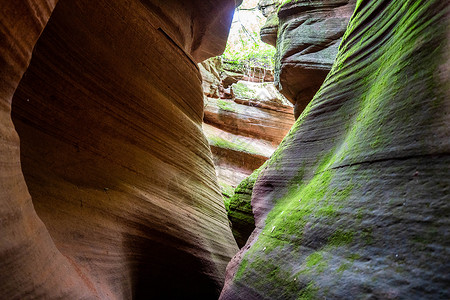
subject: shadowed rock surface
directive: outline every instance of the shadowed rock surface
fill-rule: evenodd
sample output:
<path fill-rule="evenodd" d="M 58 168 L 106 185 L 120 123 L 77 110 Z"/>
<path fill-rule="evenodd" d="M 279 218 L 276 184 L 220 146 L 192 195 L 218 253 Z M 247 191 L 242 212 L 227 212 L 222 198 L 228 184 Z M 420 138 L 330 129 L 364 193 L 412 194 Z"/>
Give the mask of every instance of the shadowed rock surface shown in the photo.
<path fill-rule="evenodd" d="M 295 106 L 295 113 L 296 119 L 316 93 L 330 70 L 336 56 L 338 48 L 355 5 L 356 0 L 299 1 L 285 1 L 263 0 L 259 3 L 260 10 L 268 16 L 267 22 L 261 30 L 261 39 L 266 42 L 277 47 L 277 57 L 275 61 L 275 83 L 282 94 L 288 98 Z"/>
<path fill-rule="evenodd" d="M 352 299 L 356 297 L 380 299 L 449 299 L 449 271 L 450 231 L 449 216 L 450 156 L 449 5 L 444 1 L 379 1 L 359 1 L 344 37 L 335 63 L 327 79 L 280 146 L 262 170 L 254 187 L 252 202 L 256 228 L 249 240 L 228 266 L 226 283 L 220 299 Z"/>
<path fill-rule="evenodd" d="M 276 45 L 278 30 L 279 21 L 278 16 L 278 9 L 280 4 L 280 0 L 260 0 L 258 4 L 258 9 L 262 12 L 263 16 L 267 18 L 266 22 L 260 31 L 260 36 L 262 41 L 272 46 L 276 47 Z"/>
<path fill-rule="evenodd" d="M 253 210 L 251 204 L 251 200 L 253 188 L 262 167 L 260 167 L 238 185 L 235 190 L 234 193 L 229 202 L 228 209 L 228 217 L 231 223 L 233 235 L 239 247 L 242 248 L 246 243 L 251 234 L 255 228 L 255 222 L 253 214 Z"/>
<path fill-rule="evenodd" d="M 132 299 L 216 299 L 223 285 L 225 266 L 237 250 L 228 222 L 216 178 L 208 143 L 202 132 L 203 102 L 200 73 L 195 63 L 223 52 L 235 4 L 233 0 L 215 1 L 68 1 L 17 1 L 2 2 L 0 37 L 0 176 L 0 292 L 3 299 Z"/>

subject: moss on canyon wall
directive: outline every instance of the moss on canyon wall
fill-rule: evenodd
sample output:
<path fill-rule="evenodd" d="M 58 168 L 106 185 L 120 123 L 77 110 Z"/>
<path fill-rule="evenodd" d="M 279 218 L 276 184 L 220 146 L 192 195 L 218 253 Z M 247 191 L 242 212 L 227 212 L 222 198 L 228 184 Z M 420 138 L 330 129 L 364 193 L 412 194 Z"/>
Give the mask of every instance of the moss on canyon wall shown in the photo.
<path fill-rule="evenodd" d="M 450 296 L 448 281 L 450 266 L 446 259 L 449 249 L 449 185 L 448 166 L 450 162 L 448 51 L 449 5 L 441 1 L 380 1 L 359 1 L 339 49 L 339 54 L 325 82 L 260 174 L 253 191 L 252 204 L 257 227 L 248 248 L 242 249 L 228 269 L 228 275 L 221 299 L 299 299 L 371 297 L 380 298 L 425 298 L 444 299 Z"/>

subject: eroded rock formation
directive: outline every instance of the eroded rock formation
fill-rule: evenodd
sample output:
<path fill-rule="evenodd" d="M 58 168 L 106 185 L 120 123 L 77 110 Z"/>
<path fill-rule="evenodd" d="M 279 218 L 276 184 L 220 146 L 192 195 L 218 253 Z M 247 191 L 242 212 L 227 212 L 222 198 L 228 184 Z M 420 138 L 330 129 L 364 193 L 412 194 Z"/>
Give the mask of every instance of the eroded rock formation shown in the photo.
<path fill-rule="evenodd" d="M 202 132 L 203 102 L 200 74 L 196 63 L 223 50 L 236 1 L 86 1 L 17 1 L 2 2 L 0 38 L 0 128 L 1 132 L 0 155 L 0 293 L 4 299 L 82 299 L 217 298 L 223 283 L 225 266 L 237 249 L 231 233 L 216 178 L 208 144 Z"/>
<path fill-rule="evenodd" d="M 278 88 L 295 106 L 295 113 L 296 119 L 316 93 L 330 70 L 336 56 L 338 48 L 357 0 L 298 1 L 261 0 L 259 4 L 261 11 L 268 16 L 267 22 L 260 32 L 262 40 L 277 47 L 277 56 L 275 68 L 275 82 Z"/>
<path fill-rule="evenodd" d="M 424 1 L 378 0 L 374 1 L 359 1 L 344 37 L 331 72 L 320 89 L 275 153 L 262 169 L 254 188 L 252 202 L 256 228 L 249 240 L 228 266 L 226 283 L 220 299 L 352 299 L 356 297 L 380 299 L 448 299 L 450 295 L 448 254 L 450 250 L 449 198 L 450 132 L 450 79 L 449 4 L 440 0 Z M 299 5 L 326 1 L 292 1 Z"/>
<path fill-rule="evenodd" d="M 204 130 L 212 149 L 216 170 L 220 184 L 234 187 L 267 160 L 284 137 L 294 122 L 292 106 L 276 89 L 272 82 L 264 82 L 271 73 L 271 70 L 247 70 L 230 68 L 227 63 L 222 64 L 214 58 L 201 63 L 203 86 L 205 97 Z M 212 89 L 219 93 L 211 93 Z"/>
<path fill-rule="evenodd" d="M 262 41 L 272 46 L 276 47 L 276 45 L 278 30 L 279 21 L 278 16 L 278 9 L 280 4 L 280 0 L 260 0 L 258 4 L 258 8 L 261 12 L 267 19 L 266 22 L 260 31 L 260 36 Z"/>
<path fill-rule="evenodd" d="M 227 63 L 220 65 L 215 57 L 202 63 L 202 73 L 205 98 L 205 112 L 203 128 L 211 148 L 217 176 L 222 192 L 235 238 L 239 246 L 243 246 L 254 228 L 254 223 L 250 201 L 256 173 L 251 176 L 252 172 L 260 167 L 273 153 L 294 122 L 292 104 L 280 94 L 274 86 L 273 82 L 264 82 L 267 74 L 271 74 L 270 70 L 247 70 L 252 72 L 250 77 L 243 69 L 226 70 L 230 67 Z M 224 91 L 218 94 L 223 99 L 211 98 L 211 89 Z M 243 180 L 249 184 L 241 183 L 238 188 L 237 186 Z"/>

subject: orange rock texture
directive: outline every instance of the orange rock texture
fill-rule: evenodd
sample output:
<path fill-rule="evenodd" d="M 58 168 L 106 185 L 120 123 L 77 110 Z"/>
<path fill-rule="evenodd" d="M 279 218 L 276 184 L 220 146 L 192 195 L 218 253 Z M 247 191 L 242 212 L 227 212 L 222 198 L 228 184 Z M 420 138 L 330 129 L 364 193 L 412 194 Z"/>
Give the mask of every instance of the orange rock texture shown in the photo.
<path fill-rule="evenodd" d="M 225 266 L 237 250 L 228 222 L 215 175 L 209 146 L 202 132 L 203 102 L 200 74 L 196 63 L 223 51 L 236 2 L 231 0 L 215 1 L 101 1 L 31 1 L 15 0 L 2 3 L 0 35 L 0 176 L 0 293 L 4 299 L 62 298 L 66 299 L 217 298 L 223 285 Z"/>

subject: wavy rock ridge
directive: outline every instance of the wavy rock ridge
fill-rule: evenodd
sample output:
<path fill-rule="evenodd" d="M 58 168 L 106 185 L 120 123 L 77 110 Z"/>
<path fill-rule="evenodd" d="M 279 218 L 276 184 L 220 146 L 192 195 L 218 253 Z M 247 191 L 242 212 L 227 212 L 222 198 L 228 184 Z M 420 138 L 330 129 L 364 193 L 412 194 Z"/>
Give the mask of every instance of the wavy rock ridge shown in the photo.
<path fill-rule="evenodd" d="M 67 1 L 17 1 L 2 3 L 0 38 L 0 130 L 1 134 L 0 155 L 0 294 L 6 299 L 57 298 L 61 299 L 200 298 L 217 298 L 223 285 L 225 266 L 237 249 L 231 233 L 216 178 L 208 143 L 202 132 L 203 102 L 200 73 L 195 62 L 220 53 L 224 48 L 236 1 Z"/>
<path fill-rule="evenodd" d="M 355 297 L 389 299 L 446 299 L 450 298 L 449 279 L 449 216 L 450 156 L 449 5 L 444 1 L 390 1 L 359 1 L 341 44 L 337 58 L 329 75 L 320 89 L 261 173 L 254 187 L 252 201 L 256 227 L 246 246 L 238 253 L 228 267 L 226 284 L 220 299 L 351 299 Z"/>

